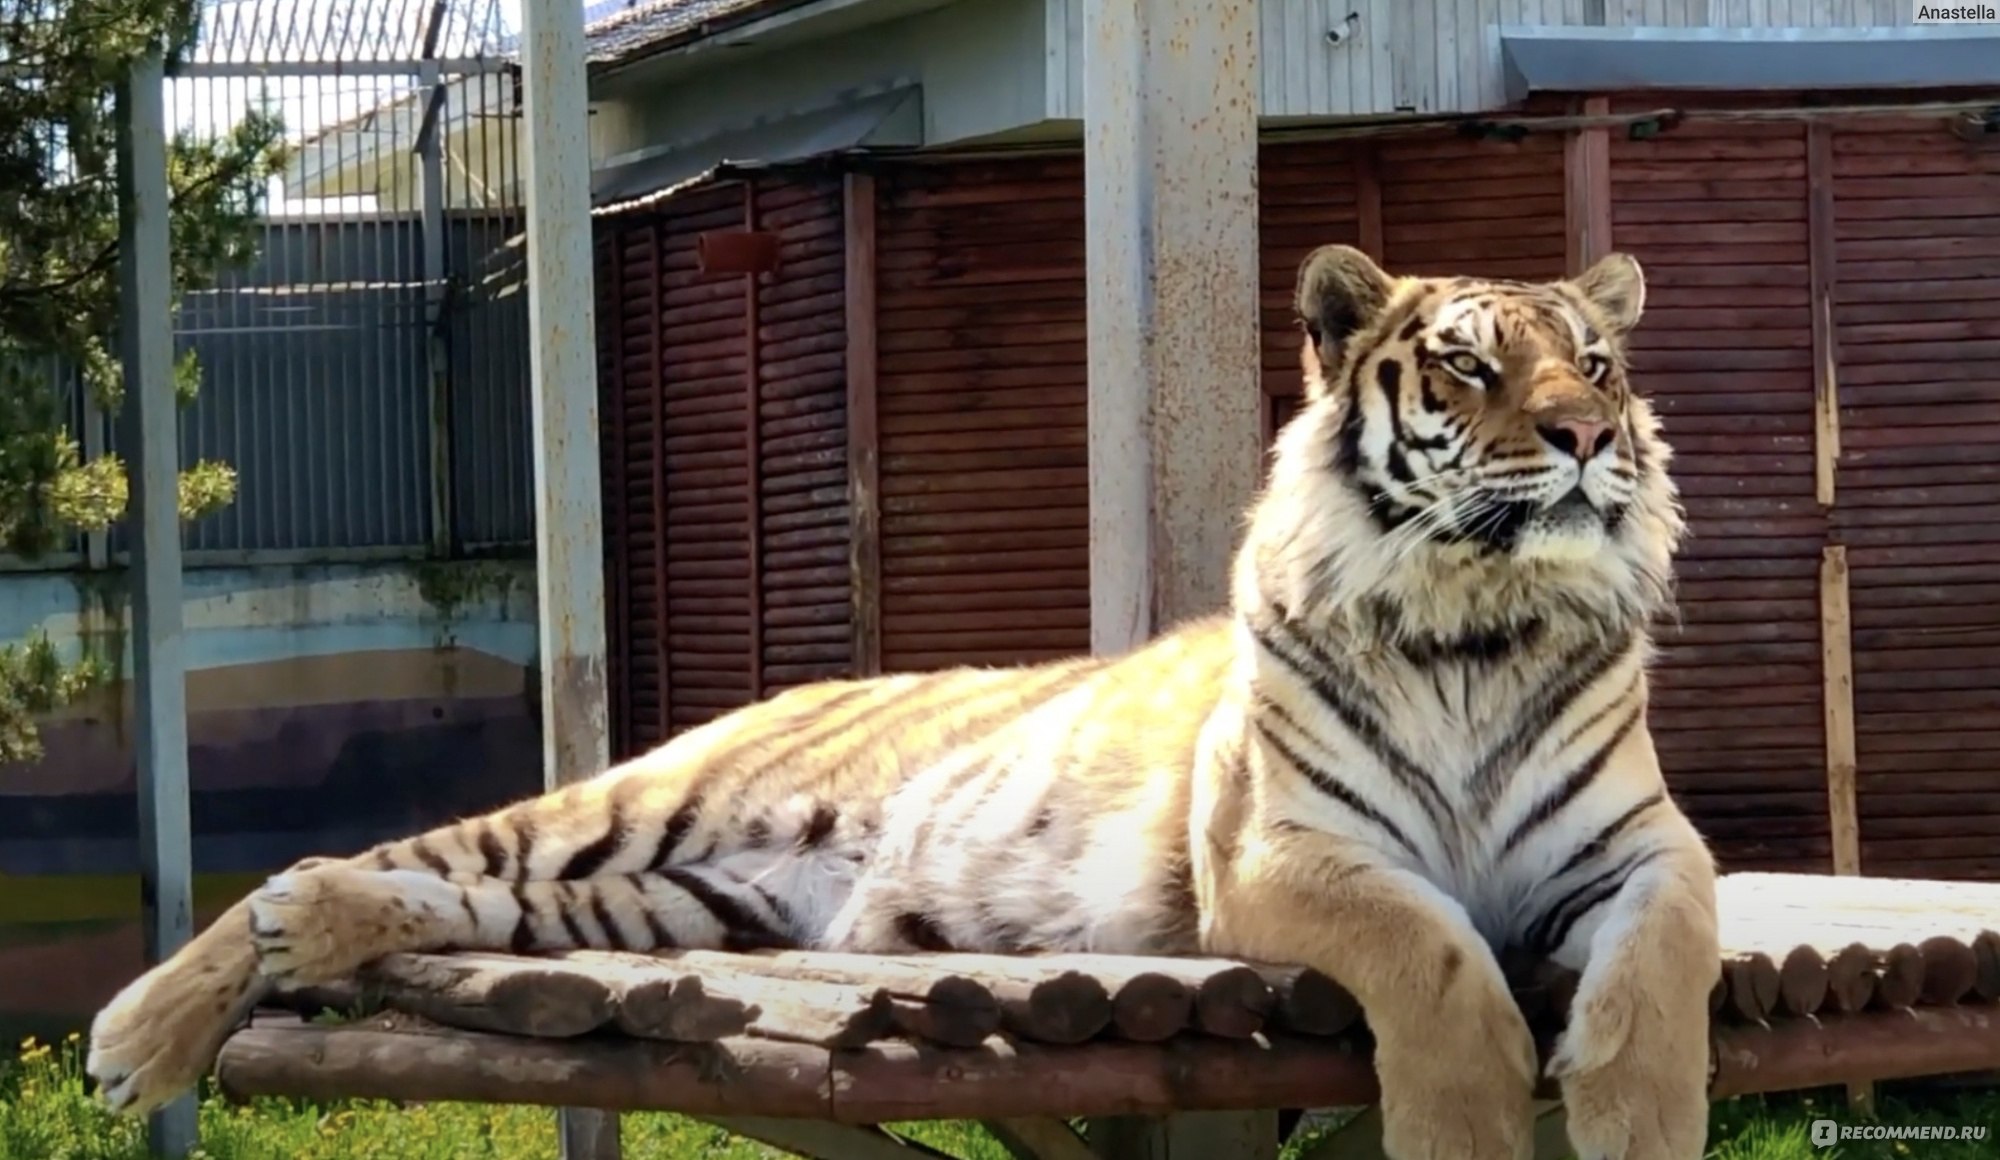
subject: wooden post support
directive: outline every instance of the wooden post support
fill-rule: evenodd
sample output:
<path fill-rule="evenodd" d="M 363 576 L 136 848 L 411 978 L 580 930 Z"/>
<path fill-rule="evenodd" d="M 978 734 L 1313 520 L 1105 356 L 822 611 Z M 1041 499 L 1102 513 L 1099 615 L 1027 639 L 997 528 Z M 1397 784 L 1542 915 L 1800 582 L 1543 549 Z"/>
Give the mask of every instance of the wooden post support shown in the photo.
<path fill-rule="evenodd" d="M 954 1158 L 918 1142 L 891 1134 L 879 1126 L 848 1125 L 807 1119 L 748 1116 L 697 1116 L 739 1136 L 814 1160 L 950 1160 Z"/>
<path fill-rule="evenodd" d="M 116 92 L 119 226 L 119 339 L 124 387 L 121 449 L 128 459 L 132 524 L 130 569 L 141 903 L 145 962 L 156 965 L 192 938 L 191 822 L 186 710 L 177 402 L 174 392 L 168 166 L 165 133 L 163 56 L 156 47 L 139 58 Z M 184 1157 L 198 1141 L 195 1100 L 184 1095 L 151 1116 L 148 1141 L 157 1156 Z"/>
<path fill-rule="evenodd" d="M 577 4 L 525 4 L 522 49 L 525 103 L 526 221 L 530 325 L 531 413 L 534 447 L 540 672 L 545 784 L 552 788 L 588 779 L 605 769 L 609 759 L 605 679 L 606 643 L 594 312 L 589 205 L 589 159 L 582 12 Z M 564 1160 L 616 1160 L 620 1153 L 617 1116 L 569 1107 L 562 1112 L 560 1130 Z"/>
<path fill-rule="evenodd" d="M 1236 1112 L 1181 1112 L 1160 1116 L 1122 1116 L 1093 1118 L 1087 1122 L 1086 1134 L 1091 1152 L 1102 1160 L 1275 1160 L 1279 1150 L 1276 1110 Z"/>
<path fill-rule="evenodd" d="M 1187 0 L 1084 0 L 1085 161 L 1091 625 L 1094 652 L 1123 653 L 1182 620 L 1224 608 L 1241 516 L 1257 486 L 1262 465 L 1257 168 L 1259 6 Z"/>
<path fill-rule="evenodd" d="M 1574 129 L 1565 142 L 1566 270 L 1571 277 L 1579 274 L 1612 250 L 1609 132 L 1600 125 Z M 1594 95 L 1580 101 L 1580 112 L 1587 117 L 1601 117 L 1609 114 L 1609 98 Z"/>
<path fill-rule="evenodd" d="M 870 174 L 850 173 L 844 180 L 846 374 L 847 464 L 850 519 L 850 593 L 852 624 L 851 663 L 856 676 L 877 675 L 881 669 L 881 564 L 879 530 L 879 491 L 878 354 L 875 178 Z"/>
<path fill-rule="evenodd" d="M 1079 1135 L 1062 1119 L 1052 1116 L 1037 1116 L 982 1120 L 982 1126 L 1017 1160 L 1092 1160 L 1095 1155 Z"/>
<path fill-rule="evenodd" d="M 1832 545 L 1823 549 L 1820 579 L 1826 769 L 1833 866 L 1835 874 L 1859 874 L 1860 863 L 1857 791 L 1857 760 L 1854 716 L 1848 571 L 1845 545 Z"/>

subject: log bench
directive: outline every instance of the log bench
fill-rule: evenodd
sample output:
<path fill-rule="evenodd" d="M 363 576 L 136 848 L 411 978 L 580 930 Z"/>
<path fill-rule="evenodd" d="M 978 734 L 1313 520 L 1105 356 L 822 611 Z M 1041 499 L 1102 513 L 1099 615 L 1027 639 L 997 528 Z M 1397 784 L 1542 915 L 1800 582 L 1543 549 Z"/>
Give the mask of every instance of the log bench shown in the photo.
<path fill-rule="evenodd" d="M 534 957 L 488 954 L 397 954 L 373 964 L 349 987 L 282 997 L 290 1012 L 260 1012 L 222 1046 L 217 1077 L 226 1094 L 470 1101 L 687 1113 L 802 1154 L 836 1160 L 936 1155 L 875 1126 L 922 1119 L 981 1120 L 1019 1157 L 1151 1156 L 1270 1157 L 1278 1147 L 1277 1109 L 1370 1106 L 1377 1095 L 1363 1013 L 1337 982 L 1306 968 L 1218 960 L 1088 955 L 1006 956 L 943 954 L 885 957 L 792 951 L 637 954 L 593 951 Z M 1711 992 L 1714 1097 L 2000 1069 L 2000 884 L 1737 873 L 1720 882 L 1723 954 Z M 1576 977 L 1554 965 L 1506 956 L 1502 964 L 1545 1054 L 1562 1026 Z M 1369 1155 L 1369 1116 L 1329 1139 L 1328 1154 Z M 1095 1117 L 1089 1149 L 1063 1120 Z M 1560 1144 L 1560 1114 L 1550 1088 L 1547 1139 Z M 337 1022 L 300 1017 L 330 1005 L 357 1017 Z"/>

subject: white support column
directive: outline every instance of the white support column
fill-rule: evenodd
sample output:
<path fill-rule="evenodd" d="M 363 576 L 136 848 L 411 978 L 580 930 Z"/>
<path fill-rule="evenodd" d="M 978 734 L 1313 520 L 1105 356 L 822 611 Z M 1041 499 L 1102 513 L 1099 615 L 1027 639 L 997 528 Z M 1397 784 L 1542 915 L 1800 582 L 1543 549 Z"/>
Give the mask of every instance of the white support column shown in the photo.
<path fill-rule="evenodd" d="M 1088 307 L 1091 614 L 1093 651 L 1122 652 L 1185 619 L 1226 606 L 1230 563 L 1242 513 L 1257 487 L 1261 464 L 1258 217 L 1256 193 L 1259 5 L 1247 0 L 1084 0 L 1084 65 Z"/>
<path fill-rule="evenodd" d="M 527 240 L 538 567 L 538 600 L 545 781 L 551 788 L 586 779 L 604 770 L 609 761 L 601 499 L 598 448 L 593 272 L 589 194 L 590 167 L 582 10 L 579 4 L 531 2 L 523 5 Z M 561 1132 L 564 1160 L 615 1160 L 620 1154 L 617 1115 L 585 1109 L 562 1109 Z"/>
<path fill-rule="evenodd" d="M 139 60 L 116 91 L 120 250 L 119 346 L 124 389 L 120 440 L 129 470 L 131 564 L 128 573 L 133 624 L 135 744 L 144 961 L 155 966 L 192 937 L 191 840 L 183 625 L 178 408 L 173 379 L 172 288 L 163 57 L 156 49 Z M 154 1113 L 149 1123 L 149 1144 L 159 1157 L 185 1157 L 198 1139 L 194 1097 L 185 1095 Z"/>

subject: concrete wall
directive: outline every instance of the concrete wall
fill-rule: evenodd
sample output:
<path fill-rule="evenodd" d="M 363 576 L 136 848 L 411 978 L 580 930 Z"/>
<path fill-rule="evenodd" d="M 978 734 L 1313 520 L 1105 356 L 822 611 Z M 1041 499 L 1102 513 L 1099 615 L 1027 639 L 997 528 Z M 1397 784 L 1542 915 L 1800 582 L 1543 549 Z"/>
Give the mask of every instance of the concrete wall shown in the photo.
<path fill-rule="evenodd" d="M 195 869 L 201 922 L 274 870 L 312 853 L 340 854 L 525 796 L 540 790 L 534 585 L 530 561 L 438 565 L 384 564 L 198 570 L 188 573 L 184 606 Z M 32 765 L 0 765 L 0 1030 L 74 1027 L 140 967 L 136 818 L 129 682 L 114 682 L 45 722 L 45 758 Z M 86 649 L 121 675 L 131 670 L 125 597 L 114 579 L 47 573 L 0 575 L 0 642 L 45 632 L 72 656 Z"/>

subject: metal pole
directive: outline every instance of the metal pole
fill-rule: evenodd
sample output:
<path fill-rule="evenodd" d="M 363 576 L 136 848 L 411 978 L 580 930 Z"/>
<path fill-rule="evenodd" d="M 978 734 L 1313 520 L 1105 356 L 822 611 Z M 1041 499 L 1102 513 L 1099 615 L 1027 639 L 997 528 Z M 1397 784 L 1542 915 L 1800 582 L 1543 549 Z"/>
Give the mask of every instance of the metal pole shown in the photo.
<path fill-rule="evenodd" d="M 178 507 L 178 406 L 173 385 L 172 283 L 162 54 L 156 49 L 139 60 L 117 92 L 118 185 L 120 214 L 120 340 L 124 393 L 121 440 L 129 462 L 132 529 L 131 569 L 141 896 L 146 964 L 155 965 L 184 945 L 192 936 L 190 807 L 182 623 L 181 528 Z M 197 1139 L 196 1102 L 190 1094 L 155 1112 L 149 1123 L 149 1140 L 156 1155 L 187 1156 Z"/>
<path fill-rule="evenodd" d="M 454 484 L 451 451 L 451 390 L 445 321 L 446 209 L 442 152 L 447 132 L 448 90 L 435 64 L 428 64 L 421 75 L 428 105 L 416 145 L 419 161 L 422 220 L 421 276 L 425 288 L 426 366 L 430 405 L 429 443 L 431 472 L 430 507 L 432 524 L 430 544 L 433 557 L 450 558 L 454 547 Z"/>
<path fill-rule="evenodd" d="M 1121 653 L 1187 618 L 1223 608 L 1241 514 L 1259 482 L 1261 442 L 1257 165 L 1259 6 L 1240 0 L 1084 0 L 1085 157 L 1091 621 L 1094 652 Z"/>
<path fill-rule="evenodd" d="M 601 480 L 599 475 L 593 277 L 589 191 L 590 167 L 582 7 L 572 3 L 523 4 L 527 196 L 526 201 L 541 678 L 546 785 L 552 788 L 592 777 L 608 765 L 605 602 L 602 568 Z M 621 1154 L 616 1114 L 568 1107 L 560 1112 L 564 1160 L 615 1160 Z"/>

